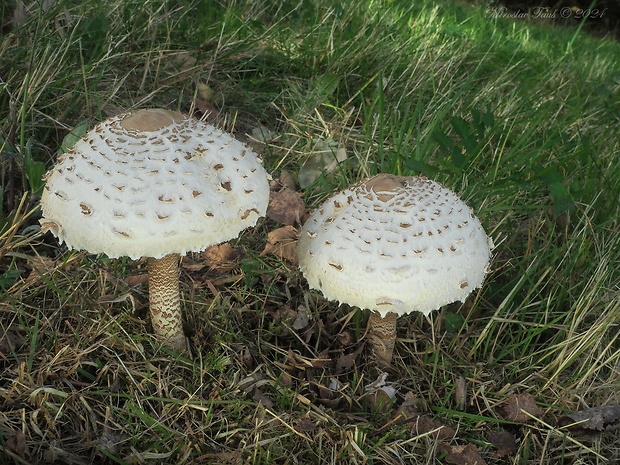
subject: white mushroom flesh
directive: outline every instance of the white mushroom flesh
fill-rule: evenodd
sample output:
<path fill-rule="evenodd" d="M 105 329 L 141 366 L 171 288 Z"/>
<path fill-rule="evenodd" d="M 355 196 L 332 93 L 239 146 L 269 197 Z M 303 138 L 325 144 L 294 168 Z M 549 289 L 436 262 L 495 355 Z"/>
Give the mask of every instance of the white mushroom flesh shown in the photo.
<path fill-rule="evenodd" d="M 326 201 L 304 224 L 298 244 L 300 267 L 310 286 L 321 291 L 326 298 L 379 312 L 383 318 L 389 311 L 400 315 L 415 311 L 426 314 L 448 303 L 465 300 L 471 291 L 481 286 L 488 269 L 492 244 L 472 210 L 450 190 L 437 183 L 423 177 L 401 177 L 383 174 L 363 181 Z"/>
<path fill-rule="evenodd" d="M 255 224 L 258 218 L 265 214 L 269 196 L 268 177 L 257 156 L 253 151 L 230 135 L 210 125 L 177 112 L 153 109 L 127 113 L 109 119 L 94 128 L 68 152 L 60 157 L 55 168 L 46 175 L 46 183 L 41 202 L 43 217 L 41 221 L 44 230 L 49 230 L 70 248 L 83 249 L 93 253 L 105 253 L 111 257 L 129 256 L 134 259 L 144 256 L 158 258 L 174 253 L 183 255 L 236 237 L 240 231 Z"/>

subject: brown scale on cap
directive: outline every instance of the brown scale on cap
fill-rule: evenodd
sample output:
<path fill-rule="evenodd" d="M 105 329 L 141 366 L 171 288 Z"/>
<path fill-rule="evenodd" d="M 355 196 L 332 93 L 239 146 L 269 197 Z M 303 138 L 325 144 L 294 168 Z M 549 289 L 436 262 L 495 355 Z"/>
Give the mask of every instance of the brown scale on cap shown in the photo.
<path fill-rule="evenodd" d="M 151 132 L 158 131 L 175 123 L 183 121 L 185 117 L 184 115 L 178 112 L 161 109 L 148 109 L 133 113 L 131 113 L 121 121 L 120 126 L 127 131 L 146 132 Z"/>
<path fill-rule="evenodd" d="M 401 190 L 408 187 L 409 183 L 413 181 L 414 177 L 403 177 L 387 174 L 381 174 L 373 177 L 364 183 L 365 188 L 370 191 L 373 191 L 381 202 L 387 202 L 393 198 Z"/>

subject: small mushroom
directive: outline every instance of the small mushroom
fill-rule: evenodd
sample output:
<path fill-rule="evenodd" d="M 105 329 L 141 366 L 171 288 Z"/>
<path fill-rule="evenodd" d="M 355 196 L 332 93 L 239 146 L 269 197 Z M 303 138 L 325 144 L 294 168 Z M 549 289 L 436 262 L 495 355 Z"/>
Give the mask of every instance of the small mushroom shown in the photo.
<path fill-rule="evenodd" d="M 174 350 L 183 350 L 186 346 L 180 311 L 179 282 L 179 263 L 181 255 L 204 250 L 208 247 L 234 238 L 244 229 L 254 225 L 259 217 L 265 214 L 269 195 L 268 176 L 254 152 L 230 135 L 210 125 L 177 112 L 160 109 L 146 109 L 117 115 L 95 126 L 69 151 L 60 157 L 55 167 L 45 175 L 46 185 L 41 198 L 42 226 L 70 248 L 105 254 L 112 258 L 127 256 L 133 259 L 148 256 L 150 313 L 154 331 L 159 340 Z"/>
<path fill-rule="evenodd" d="M 304 224 L 298 242 L 299 266 L 311 288 L 320 290 L 327 299 L 371 310 L 368 326 L 368 334 L 371 356 L 383 368 L 390 367 L 396 336 L 396 323 L 398 316 L 417 311 L 427 315 L 432 311 L 454 301 L 464 301 L 473 290 L 480 287 L 488 270 L 492 242 L 471 210 L 455 193 L 435 182 L 423 177 L 402 177 L 386 174 L 381 174 L 364 180 L 327 200 Z"/>

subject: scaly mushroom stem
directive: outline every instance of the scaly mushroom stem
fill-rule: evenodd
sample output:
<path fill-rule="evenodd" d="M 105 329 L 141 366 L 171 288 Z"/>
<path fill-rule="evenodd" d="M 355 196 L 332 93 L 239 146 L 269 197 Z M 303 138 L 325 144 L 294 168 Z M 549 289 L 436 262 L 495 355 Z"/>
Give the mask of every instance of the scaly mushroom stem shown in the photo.
<path fill-rule="evenodd" d="M 370 355 L 380 368 L 389 368 L 391 365 L 396 336 L 396 323 L 399 316 L 395 313 L 391 312 L 387 313 L 385 317 L 382 318 L 380 313 L 372 310 L 368 322 L 368 339 L 370 347 Z"/>
<path fill-rule="evenodd" d="M 186 341 L 183 331 L 180 308 L 179 281 L 179 262 L 180 258 L 178 254 L 170 254 L 160 259 L 148 258 L 149 284 L 149 297 L 151 321 L 156 337 L 168 348 L 180 352 L 186 350 Z"/>

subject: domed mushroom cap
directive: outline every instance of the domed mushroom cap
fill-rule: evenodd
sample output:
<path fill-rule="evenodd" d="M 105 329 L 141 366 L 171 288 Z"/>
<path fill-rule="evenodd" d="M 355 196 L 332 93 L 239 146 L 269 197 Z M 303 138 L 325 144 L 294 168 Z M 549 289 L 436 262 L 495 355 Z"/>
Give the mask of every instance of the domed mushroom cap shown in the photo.
<path fill-rule="evenodd" d="M 46 184 L 41 201 L 43 215 L 42 228 L 50 231 L 70 248 L 87 250 L 92 253 L 104 253 L 113 258 L 123 256 L 160 258 L 171 253 L 186 254 L 234 238 L 242 230 L 255 224 L 258 218 L 265 214 L 269 193 L 267 175 L 255 153 L 230 135 L 205 123 L 177 112 L 157 109 L 149 109 L 126 113 L 111 118 L 97 125 L 68 152 L 60 157 L 55 168 L 46 174 Z"/>
<path fill-rule="evenodd" d="M 489 264 L 492 244 L 472 210 L 451 191 L 437 183 L 422 177 L 404 177 L 382 174 L 365 180 L 327 200 L 307 221 L 302 228 L 298 244 L 300 267 L 310 286 L 321 291 L 327 299 L 379 312 L 383 317 L 389 312 L 401 314 L 417 311 L 427 314 L 448 303 L 465 300 L 472 290 L 481 286 Z"/>

